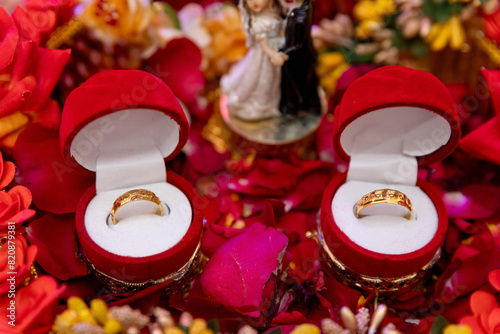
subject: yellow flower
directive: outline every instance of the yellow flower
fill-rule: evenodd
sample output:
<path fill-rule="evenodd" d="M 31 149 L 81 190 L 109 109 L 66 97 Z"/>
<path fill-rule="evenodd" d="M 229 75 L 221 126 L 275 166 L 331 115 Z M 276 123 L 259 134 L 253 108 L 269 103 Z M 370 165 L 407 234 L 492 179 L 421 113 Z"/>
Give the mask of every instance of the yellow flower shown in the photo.
<path fill-rule="evenodd" d="M 459 325 L 451 324 L 447 326 L 446 326 L 444 330 L 443 329 L 443 334 L 472 334 L 472 332 L 471 328 L 465 325 Z"/>
<path fill-rule="evenodd" d="M 362 0 L 355 5 L 353 9 L 354 18 L 360 22 L 356 28 L 356 36 L 359 38 L 364 39 L 372 37 L 374 31 L 382 28 L 384 24 L 386 16 L 393 14 L 396 10 L 396 4 L 394 0 Z"/>
<path fill-rule="evenodd" d="M 452 49 L 457 50 L 461 48 L 465 44 L 466 40 L 466 35 L 458 15 L 453 15 L 447 22 L 443 23 L 434 23 L 429 33 L 425 38 L 426 42 L 430 44 L 430 48 L 434 51 L 438 51 L 443 50 L 446 46 L 450 46 Z"/>
<path fill-rule="evenodd" d="M 339 52 L 327 52 L 325 53 L 321 53 L 318 57 L 318 65 L 316 70 L 320 81 L 320 85 L 324 90 L 328 97 L 329 96 L 333 95 L 335 92 L 337 82 L 341 75 L 348 69 L 350 65 L 346 62 L 344 56 Z"/>
<path fill-rule="evenodd" d="M 102 325 L 105 324 L 108 318 L 108 309 L 106 303 L 100 299 L 95 299 L 90 302 L 91 310 L 92 314 L 94 317 L 98 322 L 98 323 Z"/>
<path fill-rule="evenodd" d="M 311 324 L 303 324 L 298 326 L 290 333 L 293 334 L 319 334 L 321 333 L 320 329 L 316 326 Z"/>

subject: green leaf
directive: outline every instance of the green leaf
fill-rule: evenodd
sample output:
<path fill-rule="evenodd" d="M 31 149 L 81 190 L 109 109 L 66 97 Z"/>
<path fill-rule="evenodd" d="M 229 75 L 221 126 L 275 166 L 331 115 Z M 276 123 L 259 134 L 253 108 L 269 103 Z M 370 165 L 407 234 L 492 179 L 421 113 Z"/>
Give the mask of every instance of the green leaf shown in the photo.
<path fill-rule="evenodd" d="M 359 64 L 372 63 L 375 53 L 361 54 L 356 53 L 354 47 L 353 48 L 346 49 L 348 48 L 343 48 L 340 50 L 344 57 L 347 63 L 352 64 Z"/>
<path fill-rule="evenodd" d="M 428 45 L 422 40 L 420 39 L 416 39 L 416 40 L 412 42 L 409 48 L 411 54 L 416 57 L 418 58 L 422 58 L 428 55 L 429 49 Z"/>
<path fill-rule="evenodd" d="M 180 29 L 181 29 L 179 20 L 178 19 L 176 10 L 172 8 L 169 4 L 162 2 L 154 2 L 160 4 L 163 8 L 164 12 L 170 17 L 173 23 L 175 28 Z"/>
<path fill-rule="evenodd" d="M 207 327 L 213 331 L 215 333 L 220 333 L 220 328 L 219 324 L 218 319 L 214 318 L 207 322 Z"/>
<path fill-rule="evenodd" d="M 442 333 L 444 329 L 449 323 L 443 316 L 440 315 L 436 317 L 430 330 L 430 334 L 442 334 Z"/>
<path fill-rule="evenodd" d="M 462 9 L 464 8 L 465 4 L 458 2 L 452 3 L 447 1 L 439 0 L 425 0 L 423 4 L 422 9 L 424 15 L 430 17 L 432 21 L 437 22 L 445 22 L 449 20 L 452 15 L 459 14 Z"/>

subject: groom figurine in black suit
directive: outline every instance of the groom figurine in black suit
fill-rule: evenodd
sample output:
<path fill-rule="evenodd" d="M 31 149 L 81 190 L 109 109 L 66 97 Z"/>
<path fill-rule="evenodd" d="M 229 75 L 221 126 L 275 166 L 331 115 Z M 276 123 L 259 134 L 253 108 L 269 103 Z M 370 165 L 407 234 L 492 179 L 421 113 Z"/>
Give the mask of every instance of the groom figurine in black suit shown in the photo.
<path fill-rule="evenodd" d="M 321 114 L 321 106 L 318 94 L 318 87 L 319 81 L 315 71 L 317 54 L 312 43 L 311 30 L 313 15 L 313 5 L 312 0 L 304 0 L 300 6 L 291 10 L 287 16 L 285 34 L 285 45 L 281 51 L 288 55 L 289 59 L 285 62 L 282 68 L 281 93 L 280 110 L 283 115 L 297 115 L 299 111 L 317 114 Z"/>

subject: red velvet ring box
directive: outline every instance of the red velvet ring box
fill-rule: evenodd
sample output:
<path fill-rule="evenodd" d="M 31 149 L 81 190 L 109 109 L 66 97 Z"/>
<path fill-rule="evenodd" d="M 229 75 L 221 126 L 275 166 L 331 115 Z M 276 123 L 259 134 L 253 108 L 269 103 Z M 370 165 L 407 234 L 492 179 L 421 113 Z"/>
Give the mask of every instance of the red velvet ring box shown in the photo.
<path fill-rule="evenodd" d="M 189 131 L 189 124 L 186 116 L 173 93 L 160 79 L 146 72 L 134 70 L 105 71 L 92 77 L 69 95 L 64 107 L 60 132 L 61 148 L 68 163 L 86 173 L 95 174 L 96 182 L 82 197 L 76 212 L 76 229 L 81 248 L 86 258 L 98 272 L 120 281 L 135 283 L 154 282 L 177 272 L 187 264 L 197 251 L 202 231 L 202 213 L 195 205 L 200 202 L 195 189 L 183 178 L 166 170 L 165 162 L 175 157 L 186 143 Z M 116 214 L 117 224 L 110 223 L 109 215 L 115 200 L 124 193 L 134 189 L 146 189 L 155 193 L 162 203 L 165 215 L 157 216 L 158 205 L 145 201 L 135 201 L 123 206 Z"/>
<path fill-rule="evenodd" d="M 440 196 L 433 185 L 417 176 L 419 166 L 426 166 L 447 157 L 457 146 L 460 136 L 459 121 L 455 105 L 447 89 L 437 78 L 426 72 L 398 66 L 387 66 L 372 71 L 355 81 L 346 92 L 334 113 L 334 146 L 338 154 L 350 162 L 347 173 L 336 176 L 329 184 L 323 197 L 320 226 L 323 246 L 341 280 L 364 290 L 397 291 L 415 284 L 417 278 L 437 260 L 447 229 L 447 213 Z M 372 210 L 366 217 L 356 218 L 353 207 L 366 194 L 379 189 L 395 189 L 407 195 L 413 206 L 413 218 L 409 221 L 401 211 L 407 209 L 394 204 L 376 204 L 364 210 Z"/>

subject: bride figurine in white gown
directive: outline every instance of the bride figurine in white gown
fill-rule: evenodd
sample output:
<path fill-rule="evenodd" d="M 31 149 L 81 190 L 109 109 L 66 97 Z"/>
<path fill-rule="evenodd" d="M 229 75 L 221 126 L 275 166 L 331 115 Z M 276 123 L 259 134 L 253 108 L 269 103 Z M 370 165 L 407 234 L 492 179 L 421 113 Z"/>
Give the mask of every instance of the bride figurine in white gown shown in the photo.
<path fill-rule="evenodd" d="M 289 56 L 277 51 L 282 47 L 284 41 L 281 33 L 283 21 L 280 15 L 281 7 L 278 0 L 241 0 L 239 5 L 246 34 L 247 45 L 250 49 L 242 60 L 233 66 L 228 74 L 221 78 L 221 88 L 227 96 L 227 107 L 230 114 L 247 121 L 256 121 L 281 115 L 278 109 L 280 99 L 281 67 Z"/>

